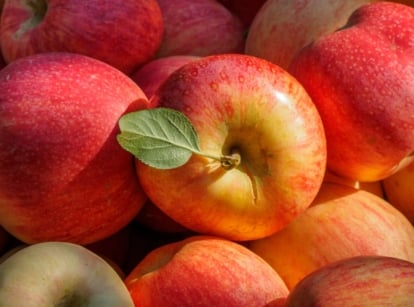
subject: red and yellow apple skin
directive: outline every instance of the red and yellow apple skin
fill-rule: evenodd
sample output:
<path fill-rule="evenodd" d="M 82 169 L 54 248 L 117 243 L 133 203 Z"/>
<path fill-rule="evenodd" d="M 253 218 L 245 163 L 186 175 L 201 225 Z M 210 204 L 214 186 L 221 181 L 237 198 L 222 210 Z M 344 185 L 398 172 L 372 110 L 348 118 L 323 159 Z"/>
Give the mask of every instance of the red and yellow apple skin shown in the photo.
<path fill-rule="evenodd" d="M 373 255 L 388 256 L 414 262 L 414 228 L 404 215 L 383 199 L 369 192 L 353 188 L 342 184 L 325 182 L 312 205 L 303 213 L 282 230 L 268 237 L 249 242 L 248 247 L 268 262 L 282 277 L 290 290 L 305 276 L 325 265 L 349 257 L 365 255 Z"/>
<path fill-rule="evenodd" d="M 411 222 L 414 226 L 414 162 L 403 168 L 399 170 L 399 171 L 392 175 L 382 180 L 382 184 L 384 191 L 385 197 L 390 203 L 404 214 Z"/>
<path fill-rule="evenodd" d="M 292 0 L 288 1 L 284 0 L 267 0 L 260 8 L 252 21 L 246 40 L 245 48 L 244 52 L 270 61 L 286 69 L 288 68 L 293 58 L 301 49 L 321 36 L 335 31 L 346 23 L 348 18 L 356 8 L 373 1 L 369 0 L 332 0 L 328 1 L 314 0 Z"/>
<path fill-rule="evenodd" d="M 18 58 L 41 52 L 72 52 L 87 55 L 105 62 L 128 74 L 140 66 L 153 58 L 161 43 L 164 28 L 161 10 L 156 0 L 123 0 L 121 5 L 116 1 L 85 0 L 56 0 L 52 1 L 40 0 L 30 1 L 8 1 L 4 4 L 1 22 L 0 40 L 2 52 L 7 63 Z"/>
<path fill-rule="evenodd" d="M 291 291 L 286 302 L 286 307 L 301 307 L 326 306 L 334 307 L 353 306 L 365 307 L 376 306 L 410 306 L 414 301 L 414 263 L 393 257 L 375 256 L 359 256 L 348 258 L 332 263 L 321 268 L 312 273 L 299 282 L 297 286 Z"/>
<path fill-rule="evenodd" d="M 235 240 L 250 240 L 268 235 L 282 228 L 309 206 L 319 189 L 325 172 L 326 152 L 324 131 L 318 112 L 302 86 L 289 74 L 275 65 L 259 58 L 237 54 L 228 54 L 207 57 L 187 64 L 170 75 L 153 98 L 158 106 L 179 110 L 189 118 L 198 134 L 201 150 L 207 154 L 219 156 L 239 152 L 242 161 L 238 167 L 228 170 L 218 161 L 194 154 L 184 166 L 168 170 L 159 170 L 148 166 L 137 160 L 137 171 L 142 187 L 153 203 L 173 219 L 190 230 L 205 234 L 216 235 Z"/>
<path fill-rule="evenodd" d="M 141 260 L 125 279 L 125 283 L 135 304 L 142 307 L 181 306 L 224 306 L 228 307 L 237 306 L 275 306 L 279 302 L 284 301 L 288 294 L 287 287 L 277 273 L 262 259 L 242 245 L 222 238 L 206 236 L 194 236 L 180 241 L 164 245 L 150 252 L 145 258 Z"/>
<path fill-rule="evenodd" d="M 15 60 L 0 71 L 0 224 L 15 237 L 27 243 L 56 240 L 87 244 L 104 238 L 118 231 L 133 219 L 146 201 L 146 197 L 137 180 L 132 156 L 120 147 L 116 139 L 119 132 L 118 120 L 125 112 L 147 108 L 148 101 L 141 89 L 128 77 L 115 68 L 93 58 L 71 53 L 43 53 Z"/>
<path fill-rule="evenodd" d="M 376 2 L 360 7 L 351 17 L 346 27 L 329 35 L 324 36 L 302 50 L 294 60 L 289 70 L 303 85 L 312 98 L 320 113 L 324 124 L 328 149 L 328 169 L 340 176 L 360 181 L 378 181 L 390 175 L 414 159 L 414 122 L 412 116 L 414 112 L 414 72 L 412 47 L 414 39 L 414 8 L 391 2 Z"/>

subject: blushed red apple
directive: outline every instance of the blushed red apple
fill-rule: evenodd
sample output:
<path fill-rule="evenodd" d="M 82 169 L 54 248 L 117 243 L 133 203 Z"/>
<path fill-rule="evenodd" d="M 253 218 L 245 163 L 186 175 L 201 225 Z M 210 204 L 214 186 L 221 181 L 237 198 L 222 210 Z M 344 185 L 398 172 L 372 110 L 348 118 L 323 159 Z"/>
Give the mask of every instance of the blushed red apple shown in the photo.
<path fill-rule="evenodd" d="M 303 49 L 294 60 L 289 70 L 304 86 L 320 112 L 325 128 L 328 150 L 328 169 L 340 176 L 360 181 L 378 181 L 394 173 L 414 159 L 414 122 L 412 116 L 414 112 L 414 73 L 414 54 L 412 50 L 414 38 L 414 8 L 396 3 L 383 1 L 365 5 L 356 10 L 344 28 L 329 35 L 325 35 Z"/>
<path fill-rule="evenodd" d="M 118 231 L 132 220 L 142 207 L 147 198 L 137 181 L 132 156 L 120 147 L 116 139 L 119 118 L 126 112 L 147 108 L 148 101 L 141 89 L 127 76 L 108 64 L 83 55 L 70 53 L 42 53 L 15 60 L 0 71 L 0 224 L 15 237 L 27 243 L 55 240 L 87 244 L 104 238 Z"/>
<path fill-rule="evenodd" d="M 243 246 L 237 243 L 217 237 L 205 236 L 194 236 L 183 240 L 161 246 L 151 252 L 142 260 L 136 266 L 126 278 L 125 283 L 135 304 L 143 307 L 168 306 L 224 306 L 228 307 L 237 306 L 269 306 L 279 301 L 284 301 L 288 294 L 287 287 L 277 273 L 265 261 Z"/>
<path fill-rule="evenodd" d="M 297 284 L 297 285 L 291 292 L 286 302 L 286 307 L 296 307 L 327 306 L 333 307 L 354 306 L 364 307 L 377 306 L 410 306 L 414 300 L 414 263 L 396 258 L 392 257 L 376 256 L 357 256 L 341 260 L 322 267 L 307 276 Z"/>
<path fill-rule="evenodd" d="M 187 116 L 198 134 L 201 150 L 211 155 L 240 156 L 240 161 L 230 168 L 220 161 L 194 154 L 186 164 L 174 169 L 162 170 L 148 166 L 137 159 L 137 173 L 142 187 L 152 202 L 173 219 L 189 229 L 199 233 L 221 236 L 235 240 L 247 240 L 266 236 L 284 227 L 310 205 L 320 187 L 325 172 L 326 152 L 324 130 L 318 113 L 303 87 L 288 73 L 270 62 L 254 57 L 238 54 L 224 54 L 204 57 L 183 66 L 171 74 L 153 98 L 158 107 L 175 109 Z"/>
<path fill-rule="evenodd" d="M 357 256 L 371 255 L 388 256 L 414 262 L 414 227 L 403 214 L 383 199 L 370 192 L 360 190 L 338 183 L 324 182 L 316 198 L 311 206 L 282 230 L 268 237 L 249 242 L 248 247 L 268 262 L 282 277 L 291 291 L 299 281 L 309 274 L 327 264 L 346 258 Z"/>
<path fill-rule="evenodd" d="M 61 51 L 78 53 L 93 57 L 109 64 L 126 73 L 130 73 L 138 67 L 153 58 L 161 43 L 163 31 L 163 20 L 159 5 L 156 0 L 123 0 L 122 5 L 116 1 L 82 0 L 73 0 L 69 1 L 61 0 L 32 0 L 30 1 L 7 1 L 4 6 L 0 26 L 0 39 L 2 52 L 7 63 L 21 57 L 41 52 Z"/>
<path fill-rule="evenodd" d="M 229 10 L 216 0 L 157 0 L 161 9 L 164 22 L 164 32 L 161 44 L 157 51 L 157 58 L 178 55 L 187 55 L 204 56 L 225 53 L 243 53 L 245 38 L 245 27 L 237 16 L 233 15 Z"/>

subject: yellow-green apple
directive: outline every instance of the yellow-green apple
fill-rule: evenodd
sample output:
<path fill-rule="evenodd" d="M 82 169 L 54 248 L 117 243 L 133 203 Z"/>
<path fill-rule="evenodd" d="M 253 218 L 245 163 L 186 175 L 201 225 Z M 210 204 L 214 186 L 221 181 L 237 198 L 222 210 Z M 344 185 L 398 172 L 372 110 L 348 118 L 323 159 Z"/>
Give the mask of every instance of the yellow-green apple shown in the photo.
<path fill-rule="evenodd" d="M 344 259 L 324 266 L 310 274 L 300 281 L 297 285 L 290 293 L 286 302 L 286 307 L 302 307 L 325 306 L 333 307 L 354 306 L 362 307 L 381 306 L 411 306 L 414 301 L 414 263 L 393 257 L 377 256 L 357 256 Z"/>
<path fill-rule="evenodd" d="M 209 156 L 193 155 L 187 163 L 179 167 L 167 170 L 154 168 L 136 159 L 136 166 L 141 185 L 151 201 L 175 221 L 198 233 L 222 236 L 234 240 L 250 240 L 268 235 L 282 228 L 309 206 L 319 190 L 325 172 L 326 154 L 324 130 L 318 113 L 311 100 L 299 82 L 284 70 L 265 60 L 242 54 L 222 54 L 204 57 L 183 66 L 170 75 L 153 97 L 157 106 L 176 110 L 188 117 L 198 135 L 200 149 Z"/>
<path fill-rule="evenodd" d="M 411 222 L 414 226 L 414 162 L 403 168 L 399 170 L 399 171 L 392 175 L 382 180 L 382 184 L 384 191 L 385 197 L 389 202 L 406 216 Z"/>
<path fill-rule="evenodd" d="M 229 10 L 216 0 L 157 0 L 161 9 L 164 22 L 164 32 L 161 44 L 157 52 L 157 58 L 175 55 L 189 55 L 204 56 L 214 54 L 237 52 L 241 53 L 244 49 L 245 35 L 245 28 L 239 18 L 231 13 Z"/>
<path fill-rule="evenodd" d="M 247 31 L 248 30 L 254 18 L 259 10 L 266 0 L 217 0 L 221 3 L 227 8 L 234 14 L 239 17 L 245 26 Z"/>
<path fill-rule="evenodd" d="M 139 86 L 151 102 L 151 98 L 158 88 L 167 78 L 172 72 L 191 61 L 201 58 L 197 56 L 187 55 L 177 55 L 175 56 L 168 56 L 160 58 L 154 59 L 145 64 L 139 68 L 130 75 L 131 79 L 135 81 Z"/>
<path fill-rule="evenodd" d="M 63 53 L 42 53 L 18 59 L 10 63 L 0 71 L 0 224 L 15 237 L 27 243 L 56 240 L 87 244 L 104 238 L 118 231 L 134 218 L 146 200 L 146 196 L 138 183 L 132 157 L 120 147 L 116 139 L 119 118 L 126 112 L 147 108 L 148 101 L 141 89 L 127 76 L 108 64 L 83 55 Z"/>
<path fill-rule="evenodd" d="M 115 1 L 83 0 L 32 0 L 28 1 L 7 1 L 4 6 L 0 26 L 0 39 L 2 52 L 6 62 L 35 53 L 55 51 L 62 51 L 79 53 L 99 59 L 117 68 L 126 73 L 130 73 L 137 67 L 153 58 L 161 43 L 163 31 L 163 23 L 161 11 L 156 0 L 124 0 L 121 4 Z"/>
<path fill-rule="evenodd" d="M 412 115 L 414 111 L 414 78 L 409 77 L 414 74 L 414 54 L 412 50 L 414 39 L 414 8 L 391 2 L 375 2 L 361 7 L 354 12 L 346 27 L 334 33 L 321 37 L 312 44 L 304 48 L 293 61 L 289 70 L 303 85 L 312 98 L 320 113 L 325 127 L 328 151 L 328 169 L 341 176 L 361 181 L 378 181 L 390 175 L 414 159 L 414 123 Z"/>
<path fill-rule="evenodd" d="M 134 306 L 130 295 L 122 279 L 117 273 L 105 260 L 81 245 L 65 242 L 54 242 L 50 241 L 31 245 L 21 248 L 12 254 L 0 264 L 0 273 L 2 284 L 0 288 L 0 306 L 26 307 L 53 306 L 70 306 L 123 307 Z"/>
<path fill-rule="evenodd" d="M 245 45 L 245 53 L 263 58 L 272 62 L 284 68 L 288 68 L 290 63 L 295 55 L 304 47 L 316 39 L 321 36 L 335 31 L 346 23 L 348 18 L 355 9 L 364 4 L 371 2 L 371 0 L 310 0 L 306 1 L 298 0 L 270 0 L 265 2 L 255 16 L 251 24 L 247 37 Z"/>
<path fill-rule="evenodd" d="M 364 190 L 360 190 L 338 183 L 325 182 L 312 205 L 286 227 L 280 231 L 267 237 L 249 242 L 248 247 L 271 264 L 284 280 L 291 290 L 300 280 L 313 271 L 329 263 L 353 256 L 370 255 L 390 256 L 414 262 L 414 228 L 403 214 L 382 198 Z"/>
<path fill-rule="evenodd" d="M 152 251 L 142 260 L 135 267 L 125 279 L 125 283 L 135 304 L 143 307 L 172 306 L 224 306 L 228 307 L 237 306 L 268 306 L 284 300 L 289 293 L 286 286 L 276 271 L 262 259 L 245 247 L 232 241 L 217 237 L 207 236 L 194 236 L 183 240 L 164 245 Z"/>

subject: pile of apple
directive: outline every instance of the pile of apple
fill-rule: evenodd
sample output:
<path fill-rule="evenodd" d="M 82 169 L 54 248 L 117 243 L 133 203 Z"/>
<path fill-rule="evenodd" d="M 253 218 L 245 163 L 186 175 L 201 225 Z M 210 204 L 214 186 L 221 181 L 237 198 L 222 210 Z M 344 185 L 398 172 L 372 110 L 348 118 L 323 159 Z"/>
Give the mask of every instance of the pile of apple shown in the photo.
<path fill-rule="evenodd" d="M 413 306 L 414 294 L 414 1 L 294 0 L 133 0 L 113 1 L 91 0 L 0 0 L 0 63 L 0 306 L 23 307 L 56 306 L 280 306 Z"/>

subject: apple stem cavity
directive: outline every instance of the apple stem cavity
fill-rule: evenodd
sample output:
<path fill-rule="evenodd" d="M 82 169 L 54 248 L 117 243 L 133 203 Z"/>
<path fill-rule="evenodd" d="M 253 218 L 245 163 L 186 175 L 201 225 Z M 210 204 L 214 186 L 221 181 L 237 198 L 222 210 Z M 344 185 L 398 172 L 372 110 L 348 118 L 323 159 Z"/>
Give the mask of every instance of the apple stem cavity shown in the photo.
<path fill-rule="evenodd" d="M 240 165 L 241 161 L 241 155 L 237 152 L 235 152 L 230 155 L 225 155 L 220 158 L 220 162 L 222 167 L 227 170 L 230 170 Z"/>
<path fill-rule="evenodd" d="M 78 293 L 71 293 L 63 296 L 60 300 L 55 306 L 56 307 L 85 307 L 89 306 L 88 300 L 83 296 Z"/>

